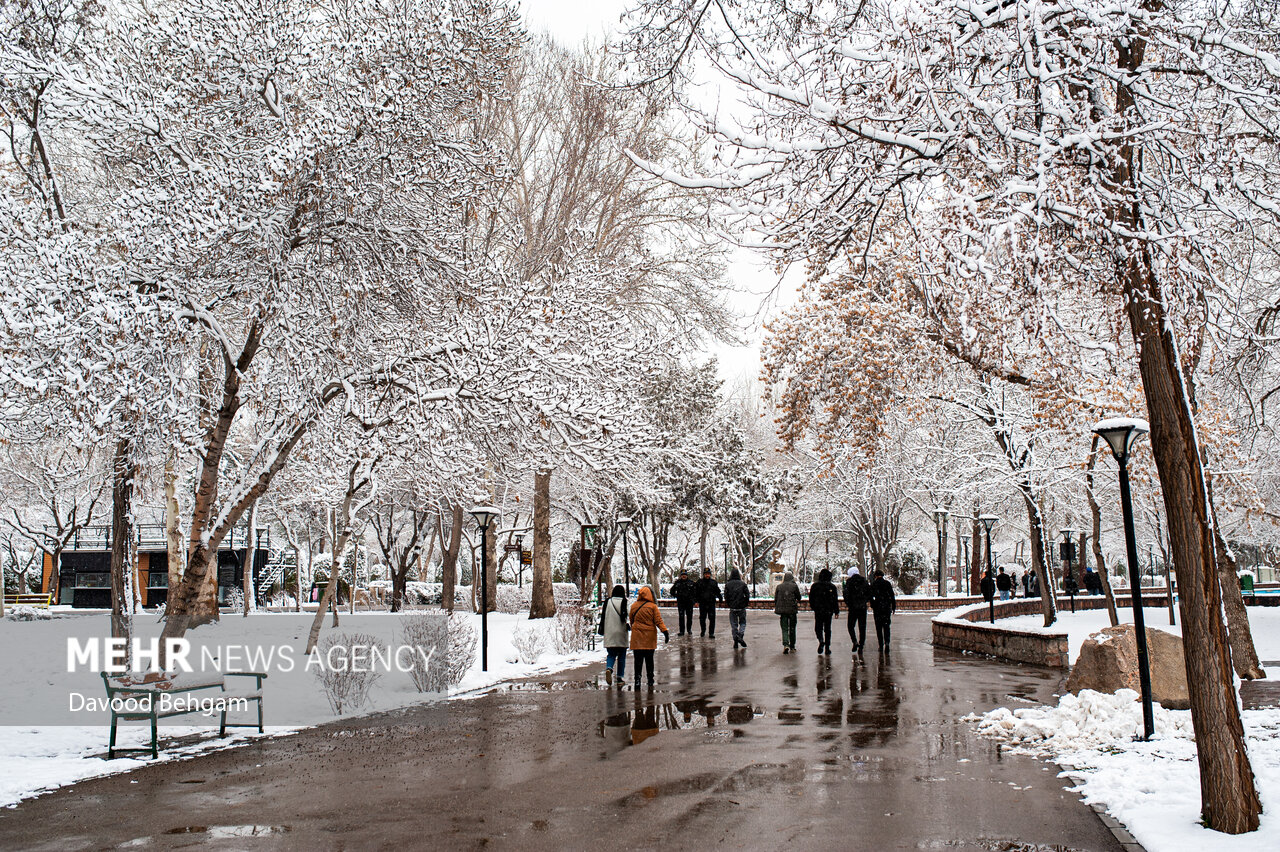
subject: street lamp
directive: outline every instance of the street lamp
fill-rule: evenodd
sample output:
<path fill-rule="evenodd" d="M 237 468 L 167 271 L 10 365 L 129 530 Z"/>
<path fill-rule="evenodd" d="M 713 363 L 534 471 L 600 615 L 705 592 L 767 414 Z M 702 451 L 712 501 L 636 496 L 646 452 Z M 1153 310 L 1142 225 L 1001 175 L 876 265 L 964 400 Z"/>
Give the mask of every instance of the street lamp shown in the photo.
<path fill-rule="evenodd" d="M 517 561 L 518 571 L 518 587 L 523 588 L 523 547 L 522 549 L 523 534 L 518 534 L 515 536 L 518 553 L 518 557 Z"/>
<path fill-rule="evenodd" d="M 1072 613 L 1075 614 L 1075 596 L 1078 586 L 1072 566 L 1075 560 L 1074 545 L 1074 537 L 1079 531 L 1073 528 L 1065 528 L 1060 531 L 1064 538 L 1064 544 L 1061 552 L 1065 567 L 1064 586 L 1071 599 Z"/>
<path fill-rule="evenodd" d="M 475 519 L 481 533 L 481 551 L 480 570 L 482 582 L 481 603 L 482 628 L 481 633 L 482 659 L 482 671 L 487 671 L 487 621 L 488 603 L 487 560 L 487 532 L 491 522 L 498 516 L 499 510 L 495 507 L 486 505 L 473 507 L 469 512 Z"/>
<path fill-rule="evenodd" d="M 1146 421 L 1132 418 L 1108 418 L 1096 424 L 1093 431 L 1107 442 L 1117 462 L 1119 473 L 1120 492 L 1130 574 L 1131 592 L 1143 708 L 1144 740 L 1149 740 L 1154 732 L 1154 724 L 1149 663 L 1140 582 L 1140 565 L 1138 558 L 1127 464 L 1134 443 L 1150 431 Z"/>
<path fill-rule="evenodd" d="M 725 573 L 726 581 L 730 573 L 730 566 L 729 557 L 730 545 L 728 541 L 720 543 L 724 553 Z"/>
<path fill-rule="evenodd" d="M 945 573 L 945 566 L 947 539 L 947 524 L 950 513 L 944 508 L 935 508 L 933 514 L 937 528 L 938 540 L 938 596 L 947 598 L 947 593 Z"/>
<path fill-rule="evenodd" d="M 749 568 L 751 573 L 752 593 L 752 598 L 756 598 L 756 564 L 755 541 L 755 532 L 753 528 L 750 531 L 750 547 Z"/>
<path fill-rule="evenodd" d="M 969 546 L 972 537 L 959 531 L 963 530 L 962 524 L 965 519 L 957 516 L 957 526 L 958 536 L 962 546 L 964 562 L 964 570 L 968 581 L 967 586 L 969 595 L 973 595 L 972 570 Z M 960 570 L 959 563 L 956 570 Z"/>
<path fill-rule="evenodd" d="M 629 527 L 633 519 L 630 517 L 620 517 L 616 521 L 622 540 L 624 551 L 624 583 L 625 593 L 628 599 L 630 598 L 629 579 L 629 563 L 627 533 Z"/>
<path fill-rule="evenodd" d="M 989 575 L 992 570 L 991 543 L 991 531 L 998 519 L 995 515 L 987 514 L 979 517 L 979 521 L 983 526 L 985 530 L 986 570 Z M 994 594 L 989 602 L 990 623 L 994 623 Z"/>

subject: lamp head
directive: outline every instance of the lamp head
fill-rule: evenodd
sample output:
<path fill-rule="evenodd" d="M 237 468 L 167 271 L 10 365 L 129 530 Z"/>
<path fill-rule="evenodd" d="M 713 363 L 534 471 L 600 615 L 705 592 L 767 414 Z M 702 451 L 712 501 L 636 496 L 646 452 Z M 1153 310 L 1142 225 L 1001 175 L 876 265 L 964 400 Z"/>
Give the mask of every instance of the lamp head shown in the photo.
<path fill-rule="evenodd" d="M 622 533 L 625 534 L 633 520 L 631 517 L 618 517 L 616 523 Z"/>
<path fill-rule="evenodd" d="M 989 514 L 979 516 L 979 519 L 988 535 L 998 520 L 997 516 Z"/>
<path fill-rule="evenodd" d="M 949 511 L 940 507 L 933 510 L 933 514 L 935 521 L 939 527 L 945 526 L 949 516 Z"/>
<path fill-rule="evenodd" d="M 1151 430 L 1147 421 L 1135 418 L 1118 417 L 1105 419 L 1096 424 L 1093 431 L 1106 441 L 1118 463 L 1126 463 L 1135 442 Z"/>
<path fill-rule="evenodd" d="M 494 519 L 498 517 L 499 513 L 499 509 L 495 507 L 487 505 L 473 506 L 469 511 L 476 521 L 478 526 L 482 531 L 487 530 Z"/>
<path fill-rule="evenodd" d="M 1073 542 L 1075 535 L 1079 533 L 1080 531 L 1074 528 L 1069 527 L 1061 529 L 1061 533 L 1065 541 L 1069 544 Z"/>

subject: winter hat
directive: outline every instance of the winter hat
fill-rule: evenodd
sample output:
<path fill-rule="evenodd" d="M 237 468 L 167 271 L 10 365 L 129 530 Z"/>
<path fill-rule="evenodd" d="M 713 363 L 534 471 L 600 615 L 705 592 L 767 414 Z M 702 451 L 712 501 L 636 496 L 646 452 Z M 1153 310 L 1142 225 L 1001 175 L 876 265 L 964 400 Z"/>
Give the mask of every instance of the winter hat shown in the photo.
<path fill-rule="evenodd" d="M 857 567 L 849 567 L 847 574 L 847 578 L 851 578 L 854 576 L 859 574 L 859 571 Z"/>

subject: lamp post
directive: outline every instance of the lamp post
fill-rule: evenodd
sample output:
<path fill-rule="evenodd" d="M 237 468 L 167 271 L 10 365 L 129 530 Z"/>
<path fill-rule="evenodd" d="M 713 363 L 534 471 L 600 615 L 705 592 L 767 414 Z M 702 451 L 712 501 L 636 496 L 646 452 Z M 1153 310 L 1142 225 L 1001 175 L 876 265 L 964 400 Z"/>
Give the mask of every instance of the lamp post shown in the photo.
<path fill-rule="evenodd" d="M 1150 739 L 1154 732 L 1150 671 L 1140 584 L 1140 565 L 1138 558 L 1127 464 L 1133 444 L 1150 430 L 1146 421 L 1130 418 L 1108 418 L 1096 424 L 1093 431 L 1107 442 L 1117 462 L 1119 473 L 1120 493 L 1130 575 L 1131 591 L 1143 710 L 1144 740 Z"/>
<path fill-rule="evenodd" d="M 1079 531 L 1073 528 L 1065 528 L 1060 531 L 1064 538 L 1064 543 L 1061 551 L 1063 560 L 1066 566 L 1064 578 L 1064 587 L 1071 599 L 1072 614 L 1076 612 L 1074 599 L 1078 586 L 1072 566 L 1075 560 L 1074 545 L 1074 537 Z"/>
<path fill-rule="evenodd" d="M 489 592 L 487 580 L 487 532 L 491 522 L 499 515 L 499 510 L 491 505 L 473 507 L 470 512 L 475 519 L 481 533 L 481 557 L 480 561 L 481 585 L 481 614 L 482 620 L 481 639 L 482 671 L 487 671 L 487 628 L 488 596 Z"/>
<path fill-rule="evenodd" d="M 518 550 L 518 557 L 517 561 L 518 567 L 518 587 L 523 588 L 523 548 L 522 549 L 523 534 L 517 534 L 515 537 Z"/>
<path fill-rule="evenodd" d="M 625 593 L 628 599 L 630 598 L 629 573 L 628 539 L 627 532 L 633 520 L 631 517 L 620 517 L 616 521 L 622 540 L 624 552 L 624 585 Z"/>
<path fill-rule="evenodd" d="M 728 541 L 720 543 L 724 553 L 725 573 L 725 578 L 727 579 L 730 573 L 730 568 L 729 555 L 730 545 Z"/>
<path fill-rule="evenodd" d="M 750 544 L 749 567 L 751 573 L 752 593 L 752 598 L 756 598 L 756 567 L 755 560 L 756 556 L 755 551 L 755 532 L 753 528 L 750 532 Z"/>
<path fill-rule="evenodd" d="M 986 514 L 979 517 L 979 520 L 984 527 L 985 533 L 986 570 L 989 575 L 992 570 L 991 543 L 991 531 L 998 519 L 995 515 Z M 989 610 L 990 622 L 994 624 L 994 594 L 992 598 L 989 602 Z"/>
<path fill-rule="evenodd" d="M 971 556 L 969 547 L 971 536 L 966 534 L 960 533 L 961 525 L 965 519 L 957 517 L 957 526 L 959 539 L 962 545 L 964 561 L 964 568 L 965 574 L 968 580 L 967 586 L 968 594 L 973 596 Z M 961 569 L 958 563 L 957 570 Z"/>
<path fill-rule="evenodd" d="M 949 512 L 944 508 L 936 508 L 933 512 L 938 534 L 938 596 L 947 597 L 945 569 L 947 538 L 947 527 Z"/>

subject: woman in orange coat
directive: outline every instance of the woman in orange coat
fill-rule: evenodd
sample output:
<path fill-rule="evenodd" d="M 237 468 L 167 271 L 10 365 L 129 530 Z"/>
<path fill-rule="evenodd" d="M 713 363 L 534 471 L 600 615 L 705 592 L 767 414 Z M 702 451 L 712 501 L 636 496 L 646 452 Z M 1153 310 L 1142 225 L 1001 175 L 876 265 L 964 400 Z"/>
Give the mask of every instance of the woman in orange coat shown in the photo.
<path fill-rule="evenodd" d="M 665 641 L 669 641 L 669 632 L 663 621 L 652 590 L 649 586 L 642 586 L 639 591 L 637 600 L 630 609 L 631 634 L 630 647 L 633 652 L 634 682 L 636 690 L 640 688 L 642 668 L 647 664 L 648 668 L 647 684 L 651 690 L 654 685 L 654 655 L 657 645 L 657 633 L 661 631 Z"/>

